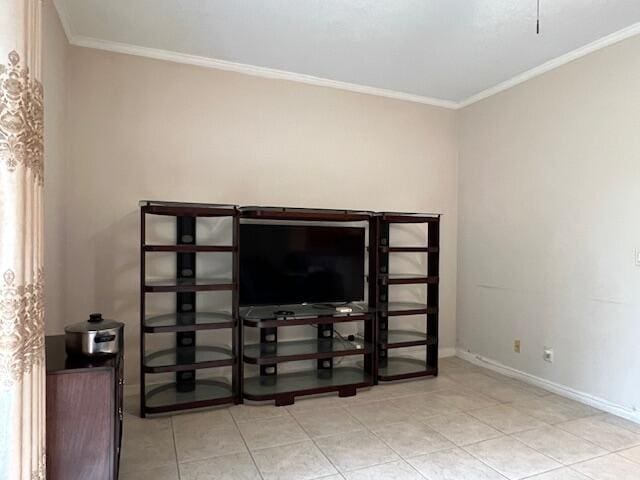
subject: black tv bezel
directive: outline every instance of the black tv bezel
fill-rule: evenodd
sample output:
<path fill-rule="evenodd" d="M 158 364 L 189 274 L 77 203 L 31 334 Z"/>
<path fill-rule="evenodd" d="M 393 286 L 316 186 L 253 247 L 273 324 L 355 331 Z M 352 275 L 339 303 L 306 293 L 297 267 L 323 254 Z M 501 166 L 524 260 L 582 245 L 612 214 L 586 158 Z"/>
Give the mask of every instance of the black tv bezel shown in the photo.
<path fill-rule="evenodd" d="M 294 306 L 299 305 L 337 305 L 353 303 L 365 301 L 366 295 L 366 283 L 365 279 L 367 247 L 366 242 L 366 227 L 334 225 L 296 224 L 290 223 L 260 222 L 240 222 L 239 249 L 239 258 L 238 273 L 239 277 L 238 286 L 238 305 L 242 308 L 272 306 L 290 305 Z M 242 268 L 240 264 L 242 255 L 242 227 L 246 225 L 256 226 L 275 227 L 306 228 L 325 228 L 337 230 L 345 230 L 358 231 L 362 236 L 362 252 L 363 266 L 361 275 L 362 281 L 362 287 L 361 298 L 346 300 L 309 301 L 299 302 L 261 303 L 243 303 L 241 293 L 241 274 Z"/>

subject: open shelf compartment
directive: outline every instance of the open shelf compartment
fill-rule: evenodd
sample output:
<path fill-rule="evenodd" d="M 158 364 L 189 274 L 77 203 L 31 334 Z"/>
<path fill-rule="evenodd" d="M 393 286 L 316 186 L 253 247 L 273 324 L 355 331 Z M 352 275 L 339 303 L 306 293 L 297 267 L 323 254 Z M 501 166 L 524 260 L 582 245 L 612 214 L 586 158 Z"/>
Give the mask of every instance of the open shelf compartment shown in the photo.
<path fill-rule="evenodd" d="M 144 358 L 144 368 L 147 373 L 152 373 L 173 372 L 227 366 L 232 366 L 234 362 L 233 352 L 231 348 L 223 346 L 203 346 L 202 345 L 187 347 L 177 347 L 161 350 L 147 354 Z"/>
<path fill-rule="evenodd" d="M 369 354 L 374 350 L 370 343 L 354 343 L 337 339 L 306 339 L 269 343 L 264 343 L 245 345 L 243 353 L 245 362 L 251 364 L 272 364 L 284 362 L 334 357 Z"/>
<path fill-rule="evenodd" d="M 364 369 L 355 367 L 337 367 L 329 371 L 311 370 L 307 371 L 281 374 L 269 377 L 249 377 L 244 379 L 244 395 L 247 399 L 257 401 L 276 400 L 276 404 L 284 404 L 293 403 L 293 397 L 307 395 L 337 391 L 340 396 L 350 396 L 355 394 L 357 388 L 366 387 L 373 384 L 373 379 Z"/>
<path fill-rule="evenodd" d="M 221 290 L 233 290 L 236 286 L 231 278 L 169 278 L 167 279 L 149 279 L 145 281 L 144 291 L 149 293 L 178 292 L 218 291 Z"/>
<path fill-rule="evenodd" d="M 383 317 L 420 315 L 430 313 L 437 313 L 437 307 L 430 307 L 426 304 L 417 302 L 389 302 L 380 306 L 380 315 Z"/>
<path fill-rule="evenodd" d="M 192 391 L 180 392 L 176 383 L 169 383 L 161 385 L 149 385 L 145 388 L 146 406 L 146 413 L 153 414 L 170 412 L 179 410 L 199 408 L 216 405 L 231 403 L 235 400 L 232 385 L 224 378 L 218 379 L 204 379 L 195 381 L 195 387 Z"/>
<path fill-rule="evenodd" d="M 379 345 L 383 348 L 391 349 L 394 348 L 402 348 L 416 346 L 437 345 L 437 338 L 434 336 L 430 336 L 423 332 L 408 330 L 393 330 L 391 329 L 384 332 L 381 332 L 379 336 Z"/>
<path fill-rule="evenodd" d="M 381 381 L 391 381 L 424 376 L 433 376 L 437 375 L 437 366 L 429 366 L 426 361 L 415 358 L 407 357 L 394 357 L 388 357 L 385 364 L 379 364 L 378 374 Z"/>

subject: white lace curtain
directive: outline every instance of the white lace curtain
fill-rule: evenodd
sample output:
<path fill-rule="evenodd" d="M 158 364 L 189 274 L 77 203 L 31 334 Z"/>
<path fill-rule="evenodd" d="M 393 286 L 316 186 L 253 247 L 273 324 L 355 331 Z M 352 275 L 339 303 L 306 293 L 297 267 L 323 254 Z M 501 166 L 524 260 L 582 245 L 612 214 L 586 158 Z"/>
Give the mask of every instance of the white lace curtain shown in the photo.
<path fill-rule="evenodd" d="M 0 0 L 0 480 L 39 480 L 45 478 L 45 394 L 42 256 L 43 186 L 43 94 L 40 82 L 41 0 Z"/>

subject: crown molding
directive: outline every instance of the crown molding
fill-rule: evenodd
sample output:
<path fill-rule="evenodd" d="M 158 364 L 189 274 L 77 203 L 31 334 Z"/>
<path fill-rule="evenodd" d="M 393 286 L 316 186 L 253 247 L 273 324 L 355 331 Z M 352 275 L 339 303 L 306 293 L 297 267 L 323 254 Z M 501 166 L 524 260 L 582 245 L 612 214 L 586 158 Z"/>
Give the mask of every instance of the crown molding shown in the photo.
<path fill-rule="evenodd" d="M 69 43 L 76 46 L 91 48 L 167 61 L 223 70 L 266 78 L 283 80 L 383 97 L 449 109 L 456 109 L 460 107 L 458 102 L 433 98 L 391 90 L 339 81 L 297 73 L 216 59 L 145 47 L 104 40 L 76 34 L 66 10 L 64 0 L 53 0 Z"/>
<path fill-rule="evenodd" d="M 64 3 L 59 0 L 53 0 L 53 4 L 58 14 L 59 19 L 67 38 L 67 42 L 71 43 L 71 39 L 75 37 L 75 34 L 72 28 L 71 22 L 68 13 L 64 7 Z"/>
<path fill-rule="evenodd" d="M 283 80 L 371 95 L 423 104 L 450 109 L 457 109 L 459 105 L 455 102 L 362 85 L 339 81 L 303 74 L 233 62 L 218 59 L 137 46 L 76 35 L 69 41 L 72 45 L 150 58 L 172 62 L 228 71 L 265 78 Z"/>
<path fill-rule="evenodd" d="M 631 37 L 640 34 L 640 22 L 634 24 L 551 60 L 515 76 L 494 86 L 472 95 L 459 102 L 428 97 L 391 90 L 367 86 L 263 67 L 145 47 L 104 40 L 76 34 L 64 6 L 64 0 L 53 0 L 69 43 L 73 45 L 185 64 L 228 71 L 266 78 L 283 80 L 389 98 L 455 110 L 466 107 L 525 82 L 575 60 Z"/>
<path fill-rule="evenodd" d="M 614 44 L 631 37 L 640 34 L 640 22 L 639 22 L 597 40 L 553 59 L 513 77 L 492 87 L 473 95 L 458 103 L 459 108 L 463 108 L 499 93 L 559 67 L 596 51 Z"/>

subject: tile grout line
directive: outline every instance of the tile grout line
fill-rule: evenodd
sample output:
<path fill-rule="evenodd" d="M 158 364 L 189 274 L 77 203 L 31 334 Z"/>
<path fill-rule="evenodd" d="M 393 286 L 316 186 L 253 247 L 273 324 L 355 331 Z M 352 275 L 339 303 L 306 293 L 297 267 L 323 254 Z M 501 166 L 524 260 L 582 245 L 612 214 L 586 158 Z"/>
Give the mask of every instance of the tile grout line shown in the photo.
<path fill-rule="evenodd" d="M 172 435 L 173 444 L 176 464 L 176 467 L 178 475 L 178 480 L 181 480 L 181 474 L 180 463 L 178 460 L 177 446 L 174 425 L 173 420 L 173 416 L 174 415 L 170 416 L 170 423 Z"/>
<path fill-rule="evenodd" d="M 329 463 L 336 470 L 337 474 L 344 478 L 343 472 L 339 469 L 317 443 L 311 434 L 304 427 L 298 420 L 295 415 L 290 412 L 289 413 L 293 418 L 298 425 L 307 435 L 310 439 L 313 444 L 318 450 L 321 454 Z M 342 409 L 346 415 L 350 415 L 349 414 L 344 407 L 337 407 Z M 324 477 L 318 477 L 319 480 Z"/>
<path fill-rule="evenodd" d="M 460 449 L 473 456 L 470 452 L 467 452 L 463 447 L 458 445 L 440 432 L 433 428 L 424 421 L 420 420 L 418 421 L 441 436 L 451 443 L 453 447 L 449 447 L 431 452 L 426 454 L 421 454 L 405 458 L 392 448 L 391 446 L 365 425 L 366 428 L 375 436 L 393 451 L 407 464 L 418 473 L 421 477 L 426 478 L 422 473 L 417 470 L 407 459 L 416 458 L 420 456 L 427 455 L 434 453 L 457 449 Z M 503 475 L 492 467 L 486 464 L 479 459 L 478 460 L 494 472 L 508 480 L 508 477 Z M 463 414 L 468 415 L 463 411 L 450 415 L 458 415 Z M 487 440 L 482 440 L 465 446 L 468 446 L 482 442 Z M 402 423 L 400 422 L 392 422 L 388 424 L 398 423 Z M 501 431 L 501 436 L 505 436 Z M 448 415 L 439 415 L 443 417 Z"/>
<path fill-rule="evenodd" d="M 259 477 L 263 480 L 265 480 L 260 469 L 257 464 L 254 457 L 252 452 L 249 448 L 245 438 L 244 437 L 236 419 L 230 411 L 229 408 L 229 414 L 242 440 L 255 468 L 258 473 Z"/>
<path fill-rule="evenodd" d="M 413 458 L 409 457 L 406 458 L 397 451 L 387 442 L 379 436 L 365 424 L 363 422 L 363 426 L 372 434 L 377 438 L 399 457 L 401 461 L 408 465 L 412 469 L 421 477 L 426 479 L 426 477 L 419 471 L 409 462 L 408 463 L 407 458 Z M 402 421 L 398 422 L 391 422 L 386 424 L 389 425 L 396 423 L 402 423 Z M 433 429 L 432 430 L 440 435 L 448 441 L 443 435 Z M 393 462 L 387 462 L 383 464 L 392 463 Z M 426 424 L 427 428 L 432 428 L 427 425 Z M 446 449 L 438 450 L 439 451 L 443 451 Z M 454 445 L 453 442 L 449 442 Z M 398 398 L 403 398 L 401 397 L 395 397 Z M 393 400 L 393 398 L 390 399 Z"/>
<path fill-rule="evenodd" d="M 483 421 L 468 413 L 470 411 L 481 410 L 479 409 L 473 409 L 466 411 L 461 411 L 462 414 L 466 415 L 487 426 L 495 430 L 501 434 L 502 436 L 471 443 L 463 446 L 459 446 L 452 441 L 447 438 L 446 436 L 439 432 L 438 433 L 446 438 L 458 448 L 470 455 L 491 470 L 506 478 L 509 478 L 498 471 L 490 465 L 467 450 L 467 446 L 468 447 L 484 442 L 506 437 L 508 438 L 512 438 L 517 441 L 520 441 L 514 438 L 509 434 L 507 434 Z M 534 449 L 531 449 L 551 460 L 562 465 L 562 464 Z M 497 405 L 508 405 L 515 402 L 501 402 Z M 526 415 L 536 420 L 540 420 L 530 416 L 531 415 Z M 491 408 L 497 406 L 495 405 L 485 408 Z M 522 442 L 521 443 L 527 447 L 531 448 Z M 472 387 L 471 391 L 475 393 L 475 391 Z M 426 425 L 431 428 L 428 424 Z M 434 428 L 433 430 L 437 432 Z M 500 401 L 495 399 L 493 400 Z"/>

